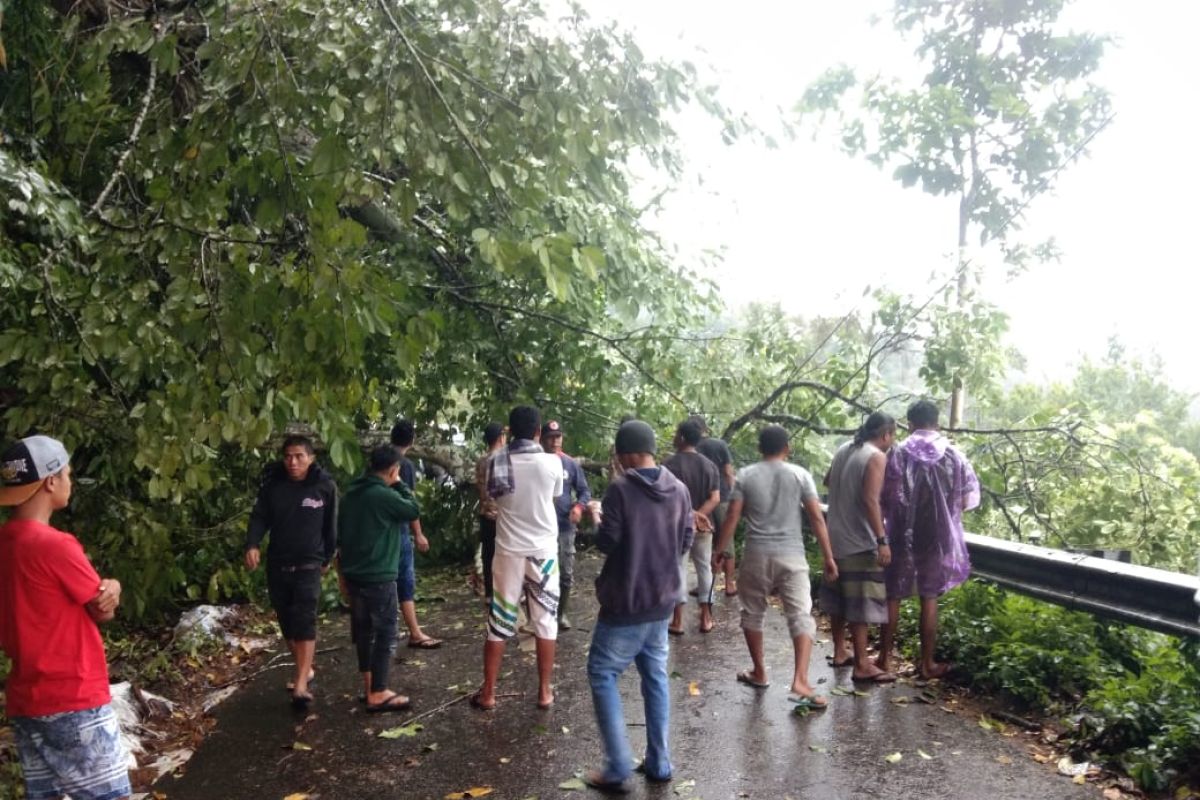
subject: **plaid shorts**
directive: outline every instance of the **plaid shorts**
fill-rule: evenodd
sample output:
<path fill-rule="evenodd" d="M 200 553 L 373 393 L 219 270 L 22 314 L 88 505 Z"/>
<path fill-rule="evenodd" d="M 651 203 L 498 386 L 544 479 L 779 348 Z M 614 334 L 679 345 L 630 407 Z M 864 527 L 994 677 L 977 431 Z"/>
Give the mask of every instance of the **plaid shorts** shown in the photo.
<path fill-rule="evenodd" d="M 68 795 L 74 800 L 117 800 L 132 794 L 128 771 L 128 754 L 121 740 L 118 721 L 110 706 L 105 705 L 96 708 L 37 717 L 12 717 L 11 723 L 16 735 L 28 800 L 47 800 Z"/>

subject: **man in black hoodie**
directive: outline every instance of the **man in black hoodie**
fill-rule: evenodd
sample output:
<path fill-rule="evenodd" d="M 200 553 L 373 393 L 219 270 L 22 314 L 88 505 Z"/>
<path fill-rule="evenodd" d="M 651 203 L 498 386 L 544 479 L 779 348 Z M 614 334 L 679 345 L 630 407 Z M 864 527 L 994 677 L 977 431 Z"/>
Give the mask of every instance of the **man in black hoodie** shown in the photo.
<path fill-rule="evenodd" d="M 589 651 L 588 672 L 596 715 L 606 754 L 605 768 L 588 772 L 586 783 L 603 791 L 626 792 L 632 766 L 617 680 L 632 662 L 641 676 L 647 734 L 647 752 L 641 769 L 650 781 L 670 781 L 672 770 L 668 746 L 669 713 L 668 644 L 667 627 L 681 589 L 678 559 L 690 549 L 693 537 L 693 517 L 688 490 L 674 475 L 655 464 L 656 441 L 652 427 L 635 419 L 622 425 L 616 436 L 615 451 L 626 472 L 611 483 L 603 499 L 601 521 L 596 538 L 597 547 L 608 556 L 595 585 L 600 608 Z"/>
<path fill-rule="evenodd" d="M 322 575 L 327 570 L 336 548 L 337 488 L 330 475 L 314 462 L 314 450 L 311 440 L 303 436 L 294 435 L 286 438 L 282 447 L 282 461 L 269 466 L 250 517 L 245 546 L 245 566 L 252 571 L 257 568 L 261 559 L 260 545 L 265 535 L 270 531 L 271 543 L 267 558 L 267 582 L 270 601 L 295 662 L 294 678 L 288 685 L 294 706 L 305 709 L 313 698 L 308 686 L 314 677 L 313 667 L 316 633 L 316 620 Z"/>

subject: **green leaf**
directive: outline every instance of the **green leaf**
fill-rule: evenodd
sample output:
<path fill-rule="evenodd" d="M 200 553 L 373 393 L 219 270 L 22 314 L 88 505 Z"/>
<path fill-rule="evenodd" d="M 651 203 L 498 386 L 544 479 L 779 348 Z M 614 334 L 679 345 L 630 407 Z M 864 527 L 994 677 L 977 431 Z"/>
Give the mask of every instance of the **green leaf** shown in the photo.
<path fill-rule="evenodd" d="M 398 739 L 404 737 L 415 737 L 417 733 L 423 730 L 424 726 L 419 723 L 411 723 L 406 725 L 385 729 L 378 734 L 378 738 L 391 739 Z"/>

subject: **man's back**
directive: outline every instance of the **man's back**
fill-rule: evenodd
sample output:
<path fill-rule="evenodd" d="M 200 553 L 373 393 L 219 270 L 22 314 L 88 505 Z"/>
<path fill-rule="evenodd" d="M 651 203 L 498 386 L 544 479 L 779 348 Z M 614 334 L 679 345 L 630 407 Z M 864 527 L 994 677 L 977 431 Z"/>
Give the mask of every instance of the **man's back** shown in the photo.
<path fill-rule="evenodd" d="M 672 613 L 679 590 L 678 558 L 692 545 L 692 516 L 686 486 L 662 466 L 642 470 L 631 470 L 611 483 L 604 496 L 602 520 L 597 535 L 597 547 L 608 556 L 596 582 L 597 598 L 601 606 L 601 618 L 620 621 L 625 624 L 665 618 Z"/>
<path fill-rule="evenodd" d="M 696 451 L 710 460 L 717 468 L 720 484 L 720 502 L 726 502 L 733 487 L 727 482 L 726 473 L 726 467 L 733 464 L 733 459 L 731 451 L 727 443 L 721 439 L 706 437 L 696 444 Z"/>
<path fill-rule="evenodd" d="M 869 442 L 856 445 L 852 442 L 848 442 L 839 448 L 830 466 L 828 482 L 829 489 L 826 521 L 835 558 L 876 550 L 875 534 L 866 515 L 863 492 L 867 467 L 872 458 L 883 452 Z"/>
<path fill-rule="evenodd" d="M 981 496 L 978 481 L 966 457 L 949 443 L 948 439 L 935 431 L 919 430 L 913 432 L 907 440 L 893 450 L 888 463 L 882 500 L 889 520 L 903 531 L 910 529 L 924 537 L 945 536 L 946 529 L 958 526 L 962 512 L 978 505 Z"/>
<path fill-rule="evenodd" d="M 731 499 L 744 501 L 743 514 L 747 524 L 747 546 L 780 551 L 803 552 L 802 530 L 803 502 L 817 498 L 816 486 L 810 473 L 797 465 L 780 460 L 765 460 L 744 468 L 738 472 Z"/>
<path fill-rule="evenodd" d="M 497 550 L 516 555 L 554 557 L 558 549 L 558 522 L 553 500 L 563 492 L 563 469 L 561 460 L 556 455 L 537 452 L 509 453 L 511 461 L 514 491 L 497 498 L 499 513 L 497 520 Z"/>
<path fill-rule="evenodd" d="M 10 716 L 39 716 L 98 707 L 110 701 L 106 660 L 98 627 L 88 614 L 85 605 L 99 593 L 100 580 L 75 537 L 34 520 L 11 520 L 0 528 L 0 645 L 13 660 L 13 670 L 7 681 L 7 711 Z"/>
<path fill-rule="evenodd" d="M 720 479 L 716 465 L 708 458 L 695 451 L 682 451 L 674 454 L 665 460 L 662 465 L 684 484 L 689 493 L 692 510 L 698 510 L 709 498 L 712 492 L 718 490 Z"/>

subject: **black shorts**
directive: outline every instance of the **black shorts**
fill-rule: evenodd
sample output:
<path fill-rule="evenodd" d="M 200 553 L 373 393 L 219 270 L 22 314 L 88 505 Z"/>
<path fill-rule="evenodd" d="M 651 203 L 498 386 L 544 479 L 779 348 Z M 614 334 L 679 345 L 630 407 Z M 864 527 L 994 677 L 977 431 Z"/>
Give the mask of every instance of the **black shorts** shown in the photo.
<path fill-rule="evenodd" d="M 320 567 L 302 568 L 291 571 L 283 568 L 268 566 L 267 573 L 268 592 L 271 605 L 277 615 L 283 637 L 290 641 L 312 641 L 316 639 L 316 619 L 320 596 L 322 575 Z"/>

